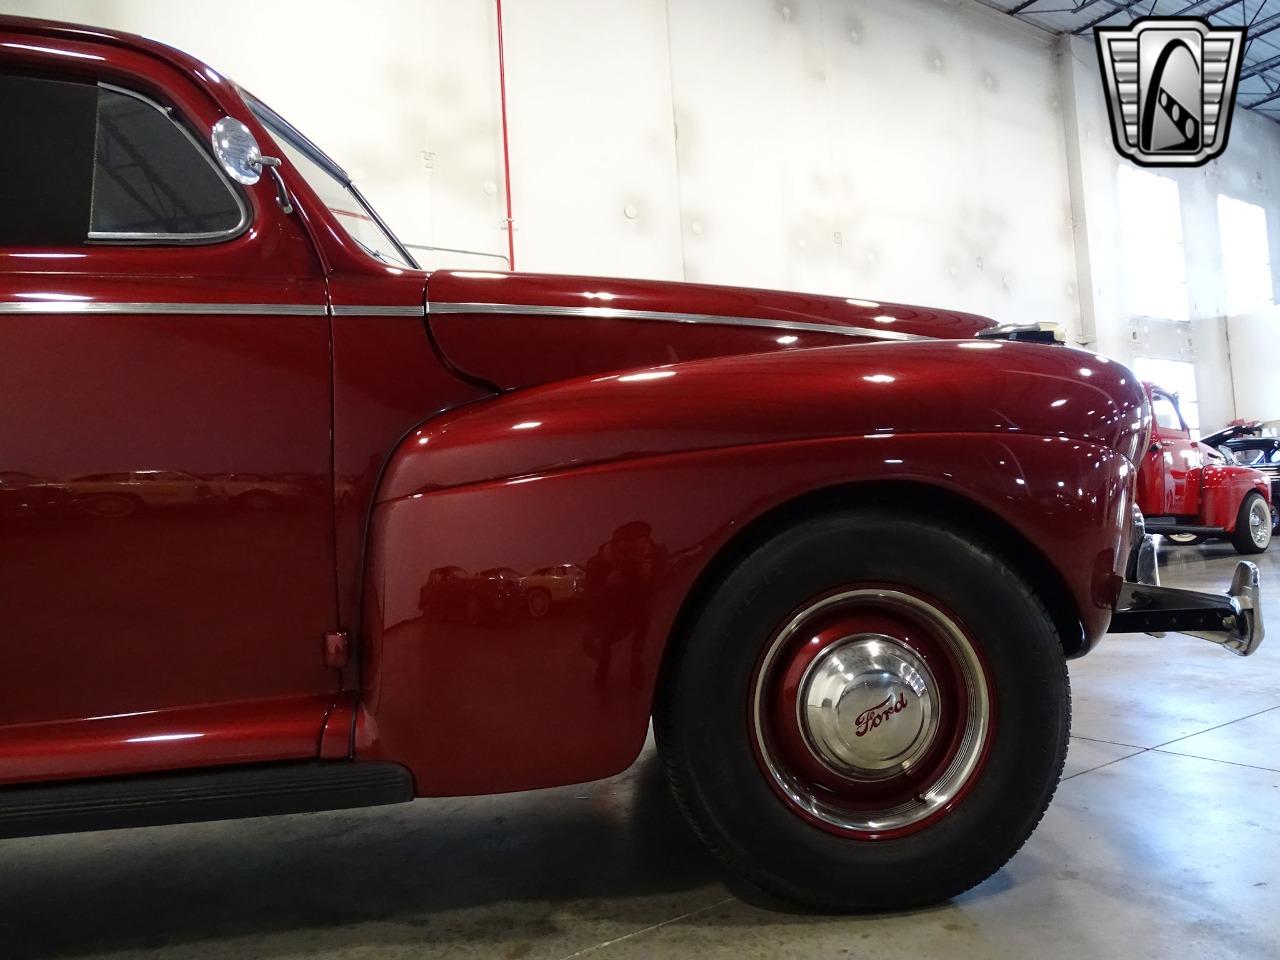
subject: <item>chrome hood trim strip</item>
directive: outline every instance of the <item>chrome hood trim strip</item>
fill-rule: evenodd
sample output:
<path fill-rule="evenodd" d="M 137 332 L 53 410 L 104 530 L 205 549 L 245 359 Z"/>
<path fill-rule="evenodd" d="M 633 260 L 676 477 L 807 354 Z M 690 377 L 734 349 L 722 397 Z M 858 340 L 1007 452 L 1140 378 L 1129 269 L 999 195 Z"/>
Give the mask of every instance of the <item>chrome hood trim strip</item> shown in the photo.
<path fill-rule="evenodd" d="M 337 316 L 394 317 L 423 318 L 426 314 L 422 306 L 341 305 L 330 307 L 320 304 L 190 303 L 157 303 L 50 300 L 12 303 L 0 303 L 0 314 L 69 314 L 198 315 Z"/>
<path fill-rule="evenodd" d="M 427 315 L 485 314 L 492 315 L 554 316 L 734 326 L 823 333 L 852 337 L 863 337 L 889 341 L 913 341 L 935 339 L 919 335 L 880 329 L 799 321 L 777 320 L 747 317 L 639 310 L 604 307 L 527 305 L 489 303 L 457 303 L 432 301 L 427 303 Z"/>
<path fill-rule="evenodd" d="M 332 315 L 337 316 L 405 317 L 413 317 L 421 319 L 426 315 L 423 306 L 348 305 L 334 305 L 331 309 Z"/>
<path fill-rule="evenodd" d="M 0 314 L 55 314 L 215 315 L 326 316 L 329 308 L 322 304 L 190 303 L 71 301 L 49 300 L 41 301 L 0 303 Z"/>

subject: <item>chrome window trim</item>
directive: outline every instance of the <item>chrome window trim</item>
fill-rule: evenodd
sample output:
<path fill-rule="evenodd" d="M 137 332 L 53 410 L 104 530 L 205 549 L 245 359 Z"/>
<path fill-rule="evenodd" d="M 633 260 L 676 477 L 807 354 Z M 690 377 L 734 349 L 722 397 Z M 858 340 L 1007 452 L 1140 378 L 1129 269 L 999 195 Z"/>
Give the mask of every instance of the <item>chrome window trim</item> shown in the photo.
<path fill-rule="evenodd" d="M 524 305 L 489 303 L 462 303 L 429 301 L 426 305 L 427 315 L 455 315 L 466 314 L 501 315 L 557 316 L 733 326 L 822 333 L 853 337 L 865 337 L 889 341 L 913 341 L 934 339 L 920 335 L 888 330 L 801 321 L 777 320 L 750 317 L 639 310 L 605 307 Z"/>
<path fill-rule="evenodd" d="M 321 304 L 188 303 L 73 301 L 51 300 L 13 303 L 0 303 L 0 314 L 55 315 L 64 314 L 201 315 L 327 316 L 329 308 Z"/>
<path fill-rule="evenodd" d="M 230 182 L 212 156 L 179 119 L 176 111 L 136 91 L 101 81 L 97 87 L 139 100 L 158 111 L 195 147 L 196 151 L 207 163 L 232 196 L 240 213 L 240 219 L 235 226 L 224 231 L 209 231 L 194 233 L 167 233 L 88 231 L 87 242 L 143 245 L 141 244 L 205 245 L 227 241 L 242 235 L 251 225 L 250 211 L 242 192 Z M 93 195 L 91 191 L 90 204 L 90 217 L 92 222 Z M 95 170 L 96 166 L 96 124 L 95 120 Z"/>
<path fill-rule="evenodd" d="M 380 215 L 357 188 L 349 174 L 304 134 L 278 113 L 243 88 L 237 87 L 249 110 L 270 136 L 279 138 L 300 152 L 346 188 L 392 244 L 410 269 L 422 270 L 406 246 L 389 227 Z"/>

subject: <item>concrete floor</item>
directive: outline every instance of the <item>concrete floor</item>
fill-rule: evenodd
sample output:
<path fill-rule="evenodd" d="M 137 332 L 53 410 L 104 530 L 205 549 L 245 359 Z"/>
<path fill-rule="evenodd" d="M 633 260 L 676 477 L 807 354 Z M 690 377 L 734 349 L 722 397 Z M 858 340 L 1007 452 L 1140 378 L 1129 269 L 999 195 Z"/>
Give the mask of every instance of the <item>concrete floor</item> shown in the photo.
<path fill-rule="evenodd" d="M 1042 825 L 1020 854 L 992 879 L 954 902 L 910 914 L 851 918 L 810 915 L 768 901 L 724 874 L 693 838 L 670 801 L 651 749 L 626 774 L 598 784 L 503 797 L 417 803 L 376 810 L 0 842 L 0 957 L 293 958 L 499 957 L 503 958 L 752 957 L 1144 958 L 1280 958 L 1280 552 L 1262 559 L 1272 639 L 1249 661 L 1190 638 L 1115 637 L 1072 668 L 1076 718 L 1066 777 Z M 1165 551 L 1165 583 L 1224 589 L 1236 557 L 1225 544 Z"/>

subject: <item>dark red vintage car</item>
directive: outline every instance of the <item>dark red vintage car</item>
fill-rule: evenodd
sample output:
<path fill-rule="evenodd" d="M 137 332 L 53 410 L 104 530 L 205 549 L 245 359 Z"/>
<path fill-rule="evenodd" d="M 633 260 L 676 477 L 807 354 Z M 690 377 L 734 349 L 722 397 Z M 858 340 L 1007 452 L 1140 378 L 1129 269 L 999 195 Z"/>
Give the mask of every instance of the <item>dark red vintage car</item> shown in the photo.
<path fill-rule="evenodd" d="M 1151 442 L 1141 461 L 1138 476 L 1137 502 L 1151 531 L 1164 534 L 1177 543 L 1194 543 L 1206 539 L 1227 539 L 1240 554 L 1262 553 L 1270 546 L 1274 527 L 1270 480 L 1259 470 L 1229 462 L 1211 445 L 1193 440 L 1173 394 L 1154 384 L 1145 383 L 1153 414 Z"/>
<path fill-rule="evenodd" d="M 1242 562 L 1226 595 L 1162 589 L 1133 495 L 1150 432 L 1148 399 L 1125 367 L 965 313 L 789 293 L 644 281 L 420 270 L 336 164 L 276 113 L 213 69 L 159 43 L 95 29 L 0 17 L 0 499 L 0 631 L 5 653 L 5 695 L 0 700 L 0 836 L 337 808 L 542 787 L 612 776 L 637 758 L 651 721 L 679 803 L 726 863 L 778 894 L 830 908 L 891 908 L 940 900 L 983 880 L 1015 853 L 1045 811 L 1063 767 L 1070 718 L 1066 664 L 1110 632 L 1189 630 L 1245 655 L 1262 640 L 1256 568 Z M 559 567 L 576 572 L 560 606 L 529 603 L 539 578 Z"/>
<path fill-rule="evenodd" d="M 1280 531 L 1280 437 L 1268 433 L 1264 424 L 1258 421 L 1235 421 L 1224 428 L 1202 438 L 1202 443 L 1214 449 L 1228 461 L 1254 468 L 1264 475 L 1270 482 L 1272 523 L 1273 535 Z"/>

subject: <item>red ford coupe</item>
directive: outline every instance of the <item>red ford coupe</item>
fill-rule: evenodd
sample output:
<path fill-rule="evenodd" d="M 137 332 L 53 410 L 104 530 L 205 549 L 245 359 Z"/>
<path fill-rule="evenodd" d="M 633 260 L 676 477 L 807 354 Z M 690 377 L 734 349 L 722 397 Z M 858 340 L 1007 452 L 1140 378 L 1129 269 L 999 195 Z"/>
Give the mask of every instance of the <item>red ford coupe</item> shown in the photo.
<path fill-rule="evenodd" d="M 609 777 L 637 758 L 651 721 L 676 798 L 725 863 L 775 893 L 826 908 L 898 908 L 945 899 L 983 880 L 1013 855 L 1045 812 L 1062 769 L 1070 724 L 1066 659 L 1086 654 L 1106 632 L 1190 631 L 1246 655 L 1262 640 L 1257 570 L 1243 561 L 1224 595 L 1161 588 L 1134 492 L 1150 433 L 1150 402 L 1124 366 L 966 313 L 780 292 L 625 280 L 421 270 L 337 164 L 272 109 L 211 68 L 159 43 L 108 31 L 4 17 L 0 35 L 0 634 L 6 689 L 0 701 L 0 837 L 292 812 L 534 788 Z M 560 567 L 582 571 L 563 604 L 534 604 L 530 586 Z"/>

